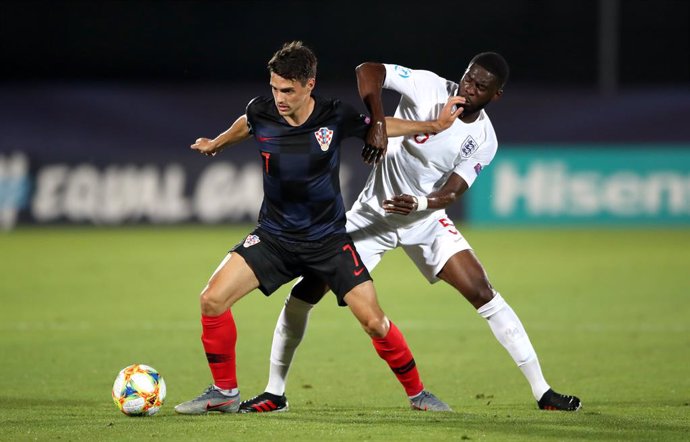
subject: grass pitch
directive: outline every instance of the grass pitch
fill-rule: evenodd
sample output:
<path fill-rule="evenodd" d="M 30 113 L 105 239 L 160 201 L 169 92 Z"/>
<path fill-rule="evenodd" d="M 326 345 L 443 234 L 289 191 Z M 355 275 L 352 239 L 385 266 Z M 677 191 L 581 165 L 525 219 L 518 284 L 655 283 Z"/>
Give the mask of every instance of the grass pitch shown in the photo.
<path fill-rule="evenodd" d="M 127 440 L 132 439 L 199 440 L 687 440 L 690 428 L 690 384 L 687 367 L 690 360 L 690 230 L 464 230 L 495 285 L 520 316 L 538 353 L 548 381 L 557 391 L 579 395 L 585 405 L 579 413 L 539 412 L 522 375 L 470 305 L 444 283 L 429 286 L 402 252 L 389 253 L 373 274 L 382 306 L 407 337 L 426 386 L 456 409 L 454 413 L 436 414 L 409 411 L 404 393 L 348 310 L 337 307 L 331 295 L 314 309 L 307 335 L 297 354 L 288 385 L 290 412 L 270 415 L 175 416 L 173 406 L 198 394 L 211 380 L 199 338 L 198 293 L 227 250 L 251 227 L 98 229 L 94 228 L 24 229 L 0 235 L 0 440 Z M 238 373 L 242 394 L 246 399 L 264 390 L 273 326 L 289 286 L 268 298 L 253 292 L 233 309 L 238 326 Z M 168 386 L 168 398 L 159 415 L 148 418 L 129 418 L 118 412 L 109 395 L 112 383 L 119 369 L 136 362 L 150 364 L 162 373 Z"/>

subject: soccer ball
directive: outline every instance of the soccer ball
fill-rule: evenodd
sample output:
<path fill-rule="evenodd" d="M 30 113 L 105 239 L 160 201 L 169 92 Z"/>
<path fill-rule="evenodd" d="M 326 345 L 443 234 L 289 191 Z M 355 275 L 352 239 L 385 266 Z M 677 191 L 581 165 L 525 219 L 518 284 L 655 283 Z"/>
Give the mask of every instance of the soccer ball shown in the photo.
<path fill-rule="evenodd" d="M 149 366 L 141 364 L 133 364 L 121 370 L 117 376 L 112 389 L 112 396 L 114 401 L 117 406 L 125 415 L 132 416 L 151 416 L 158 412 L 164 401 L 166 394 L 166 385 L 162 376 L 153 368 Z"/>

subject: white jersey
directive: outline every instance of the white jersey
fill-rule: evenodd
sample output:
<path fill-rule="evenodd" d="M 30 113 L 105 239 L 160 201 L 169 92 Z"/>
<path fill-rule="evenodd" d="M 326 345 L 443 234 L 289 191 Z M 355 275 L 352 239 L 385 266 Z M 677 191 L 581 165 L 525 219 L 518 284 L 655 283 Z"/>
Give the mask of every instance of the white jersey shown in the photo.
<path fill-rule="evenodd" d="M 482 110 L 477 120 L 469 124 L 457 119 L 449 129 L 437 134 L 419 134 L 412 136 L 389 138 L 387 152 L 382 160 L 373 170 L 353 209 L 359 206 L 383 214 L 382 201 L 399 194 L 404 194 L 425 196 L 441 188 L 453 172 L 463 178 L 468 186 L 472 185 L 479 172 L 491 162 L 497 150 L 497 139 L 488 115 Z M 398 65 L 385 64 L 386 72 L 384 88 L 398 91 L 402 96 L 394 117 L 411 120 L 424 121 L 436 120 L 449 97 L 458 94 L 458 84 L 440 77 L 429 71 L 409 69 Z M 433 210 L 413 212 L 406 216 L 394 214 L 386 214 L 387 221 L 400 225 L 412 224 L 430 215 Z"/>

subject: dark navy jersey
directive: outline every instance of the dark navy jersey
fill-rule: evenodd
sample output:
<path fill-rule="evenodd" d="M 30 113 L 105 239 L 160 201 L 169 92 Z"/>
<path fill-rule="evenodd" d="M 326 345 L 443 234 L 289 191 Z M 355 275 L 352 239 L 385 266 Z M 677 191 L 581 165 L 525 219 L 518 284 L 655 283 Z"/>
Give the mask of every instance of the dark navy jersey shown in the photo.
<path fill-rule="evenodd" d="M 342 198 L 339 180 L 340 146 L 343 139 L 353 136 L 364 139 L 369 126 L 369 118 L 358 112 L 352 107 L 339 101 L 313 96 L 315 103 L 314 110 L 305 123 L 299 126 L 291 126 L 278 112 L 273 98 L 261 97 L 254 98 L 247 106 L 246 113 L 250 131 L 258 143 L 261 165 L 263 172 L 264 197 L 259 216 L 259 226 L 279 238 L 290 241 L 318 240 L 337 233 L 345 233 L 346 212 Z"/>

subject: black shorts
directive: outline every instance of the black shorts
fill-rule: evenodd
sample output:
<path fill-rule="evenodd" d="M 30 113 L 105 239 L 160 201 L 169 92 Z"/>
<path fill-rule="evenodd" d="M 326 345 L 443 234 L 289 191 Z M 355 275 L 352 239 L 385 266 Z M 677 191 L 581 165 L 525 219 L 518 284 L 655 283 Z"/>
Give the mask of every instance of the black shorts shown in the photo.
<path fill-rule="evenodd" d="M 343 298 L 348 292 L 358 285 L 371 279 L 368 271 L 362 262 L 349 235 L 345 234 L 334 235 L 319 241 L 290 242 L 278 239 L 258 227 L 231 250 L 243 257 L 259 281 L 259 288 L 267 297 L 281 286 L 299 276 L 309 274 L 319 278 L 328 285 L 337 297 L 339 305 L 346 305 Z"/>

